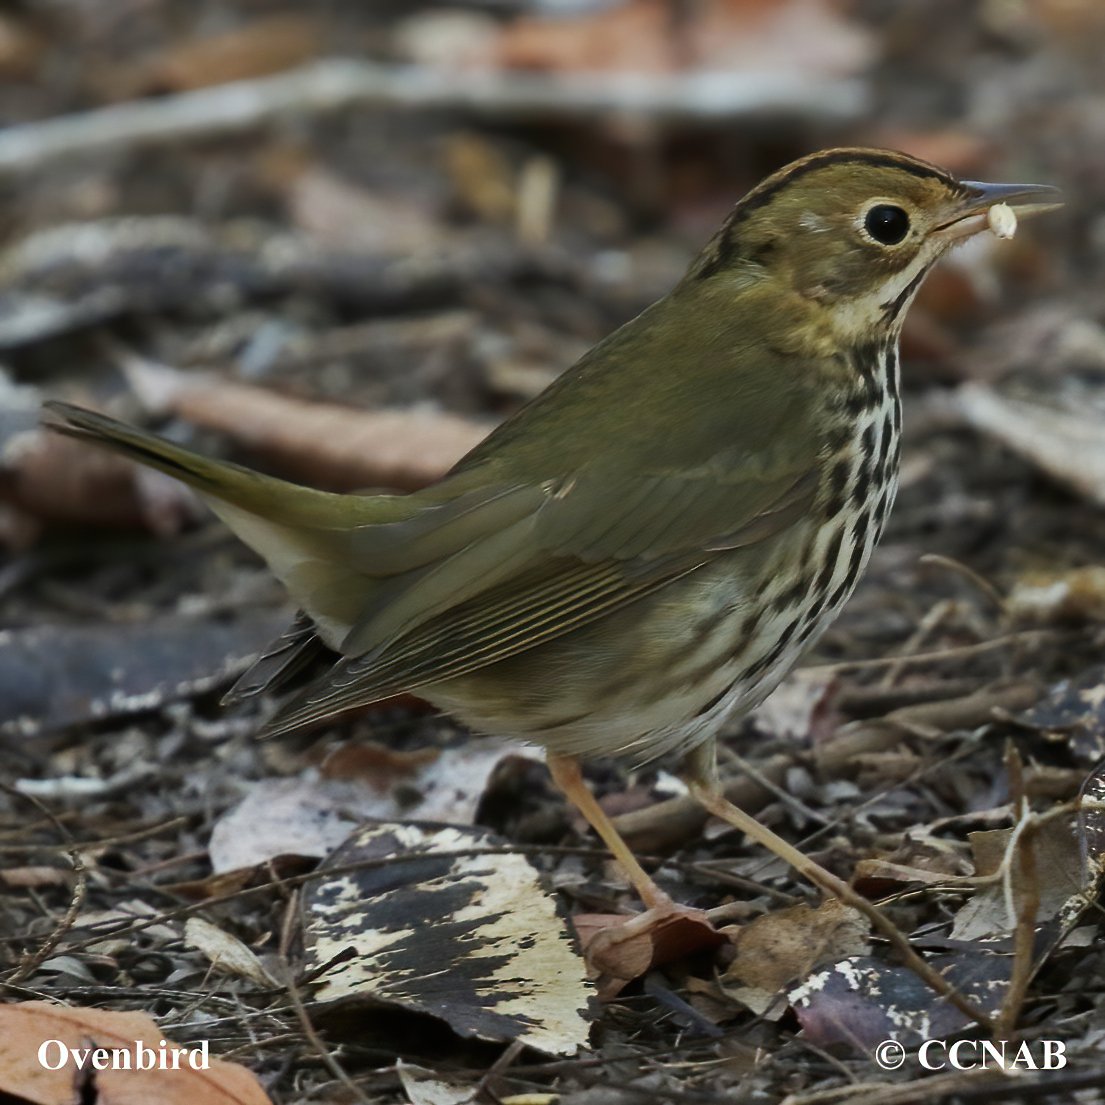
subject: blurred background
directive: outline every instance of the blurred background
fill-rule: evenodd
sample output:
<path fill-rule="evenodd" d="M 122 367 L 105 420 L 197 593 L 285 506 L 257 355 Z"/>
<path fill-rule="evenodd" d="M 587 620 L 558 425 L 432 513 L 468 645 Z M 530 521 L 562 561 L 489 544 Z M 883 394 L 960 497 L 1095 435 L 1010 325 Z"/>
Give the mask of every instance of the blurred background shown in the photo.
<path fill-rule="evenodd" d="M 436 477 L 501 418 L 534 395 L 598 339 L 668 290 L 738 197 L 770 170 L 819 147 L 862 143 L 906 150 L 969 178 L 1054 183 L 1065 189 L 1069 205 L 1003 243 L 981 234 L 931 275 L 907 321 L 903 344 L 908 417 L 903 492 L 881 563 L 899 565 L 931 548 L 1012 582 L 1026 567 L 1080 567 L 1098 555 L 1103 491 L 1105 220 L 1105 8 L 1095 0 L 476 0 L 446 4 L 202 0 L 22 0 L 0 10 L 0 542 L 8 558 L 0 579 L 9 627 L 88 621 L 90 613 L 129 624 L 154 611 L 207 604 L 221 613 L 279 606 L 279 592 L 176 483 L 36 430 L 42 398 L 55 395 L 158 426 L 178 439 L 325 488 L 414 487 Z M 51 680 L 25 678 L 38 654 L 15 665 L 3 723 L 81 720 L 86 708 L 61 709 Z"/>
<path fill-rule="evenodd" d="M 826 146 L 857 144 L 903 149 L 968 178 L 1058 184 L 1069 205 L 1024 226 L 1010 243 L 982 234 L 938 267 L 908 317 L 903 341 L 906 437 L 900 499 L 867 578 L 813 660 L 842 661 L 951 648 L 950 660 L 924 673 L 860 669 L 785 695 L 745 731 L 808 748 L 840 725 L 1018 680 L 1016 694 L 915 723 L 909 736 L 954 733 L 1044 702 L 1001 733 L 1029 741 L 1034 794 L 1069 798 L 1105 747 L 1100 641 L 1105 602 L 1105 11 L 1102 0 L 639 0 L 312 0 L 6 0 L 0 7 L 0 780 L 62 805 L 80 794 L 81 816 L 104 834 L 182 813 L 182 825 L 115 863 L 130 872 L 184 855 L 174 878 L 206 876 L 208 829 L 252 778 L 301 770 L 291 753 L 251 745 L 257 706 L 226 717 L 216 695 L 290 613 L 269 575 L 179 485 L 38 429 L 42 400 L 60 396 L 154 428 L 188 445 L 324 488 L 416 487 L 439 476 L 495 423 L 541 390 L 597 340 L 667 291 L 743 191 L 789 160 Z M 891 835 L 963 810 L 990 810 L 1009 799 L 999 739 L 881 800 L 878 829 Z M 502 798 L 478 817 L 515 839 L 563 839 L 566 815 L 540 820 L 541 768 L 514 762 Z M 878 764 L 839 754 L 832 771 L 851 780 L 831 794 L 785 776 L 808 803 L 848 801 L 906 778 L 932 753 L 925 743 L 881 750 Z M 401 745 L 460 739 L 403 702 L 337 729 Z M 627 809 L 651 798 L 647 776 L 602 776 Z M 0 827 L 16 835 L 27 810 L 0 793 Z M 11 917 L 11 932 L 39 915 L 28 898 Z M 1088 692 L 1064 714 L 1063 679 Z M 250 918 L 258 942 L 270 921 Z M 77 975 L 54 977 L 63 995 Z"/>

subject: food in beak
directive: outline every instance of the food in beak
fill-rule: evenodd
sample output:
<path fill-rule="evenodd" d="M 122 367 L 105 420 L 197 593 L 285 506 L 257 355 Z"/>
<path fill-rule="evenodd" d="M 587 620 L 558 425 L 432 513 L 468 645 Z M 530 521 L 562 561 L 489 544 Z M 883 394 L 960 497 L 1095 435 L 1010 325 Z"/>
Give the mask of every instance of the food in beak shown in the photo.
<path fill-rule="evenodd" d="M 998 239 L 1011 239 L 1015 234 L 1017 227 L 1017 217 L 1013 209 L 1007 203 L 998 203 L 989 207 L 987 215 L 987 222 L 990 229 Z"/>

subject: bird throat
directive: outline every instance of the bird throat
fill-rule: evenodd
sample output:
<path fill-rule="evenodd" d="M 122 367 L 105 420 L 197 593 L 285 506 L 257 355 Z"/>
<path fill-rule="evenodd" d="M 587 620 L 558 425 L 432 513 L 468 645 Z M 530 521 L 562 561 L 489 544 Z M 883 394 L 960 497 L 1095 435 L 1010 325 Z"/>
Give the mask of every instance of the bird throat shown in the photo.
<path fill-rule="evenodd" d="M 877 335 L 889 335 L 896 342 L 908 309 L 937 257 L 919 258 L 912 264 L 881 284 L 877 289 L 865 295 L 835 302 L 829 306 L 832 328 L 838 340 L 847 345 L 865 343 Z"/>

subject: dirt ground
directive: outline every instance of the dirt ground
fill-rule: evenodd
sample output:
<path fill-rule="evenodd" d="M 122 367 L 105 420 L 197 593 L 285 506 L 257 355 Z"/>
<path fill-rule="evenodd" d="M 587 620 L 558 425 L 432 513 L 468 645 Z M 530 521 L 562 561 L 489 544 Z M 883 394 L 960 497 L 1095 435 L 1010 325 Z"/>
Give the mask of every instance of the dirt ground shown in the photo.
<path fill-rule="evenodd" d="M 437 4 L 257 0 L 23 0 L 0 9 L 0 910 L 0 1102 L 278 1102 L 879 1105 L 1105 1101 L 1105 961 L 1101 941 L 1105 703 L 1105 8 L 1096 0 L 961 3 L 944 0 L 466 0 Z M 940 265 L 911 311 L 902 341 L 905 433 L 901 490 L 885 536 L 845 613 L 767 704 L 726 732 L 721 765 L 732 797 L 878 903 L 955 995 L 937 995 L 857 913 L 819 898 L 777 860 L 694 813 L 668 761 L 634 771 L 600 760 L 586 774 L 628 838 L 673 898 L 708 910 L 720 938 L 690 930 L 592 986 L 578 947 L 637 902 L 618 870 L 550 783 L 538 751 L 469 734 L 413 698 L 394 699 L 303 738 L 262 744 L 252 738 L 276 703 L 266 695 L 223 709 L 219 697 L 294 612 L 264 566 L 178 484 L 39 429 L 42 402 L 59 398 L 104 410 L 204 452 L 330 490 L 422 487 L 601 338 L 669 289 L 739 195 L 787 160 L 832 145 L 878 145 L 910 151 L 969 179 L 1055 183 L 1068 203 L 1001 242 L 985 234 Z M 208 1049 L 231 1066 L 170 1080 L 70 1069 L 44 1074 L 40 1041 L 117 1046 L 140 1039 Z M 336 932 L 319 921 L 344 892 L 358 903 Z M 1011 1070 L 983 1058 L 979 1040 L 1003 1042 Z M 380 933 L 403 933 L 403 954 L 380 952 Z M 471 966 L 491 946 L 509 967 Z"/>

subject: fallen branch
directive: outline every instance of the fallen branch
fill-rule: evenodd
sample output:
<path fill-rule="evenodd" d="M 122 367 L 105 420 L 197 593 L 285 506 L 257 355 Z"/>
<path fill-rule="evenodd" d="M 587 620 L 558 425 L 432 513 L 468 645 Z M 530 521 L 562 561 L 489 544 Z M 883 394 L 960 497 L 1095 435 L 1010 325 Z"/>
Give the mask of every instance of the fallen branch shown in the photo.
<path fill-rule="evenodd" d="M 543 74 L 488 70 L 461 73 L 422 66 L 389 66 L 344 59 L 328 59 L 266 78 L 239 81 L 156 99 L 130 102 L 7 128 L 0 135 L 0 174 L 33 172 L 62 157 L 238 135 L 290 116 L 303 117 L 370 105 L 390 108 L 459 110 L 502 118 L 592 118 L 606 114 L 640 115 L 657 121 L 710 120 L 790 115 L 819 120 L 846 120 L 858 117 L 866 108 L 867 90 L 864 82 L 756 72 L 702 72 L 668 75 L 649 73 L 573 74 L 569 80 Z"/>

